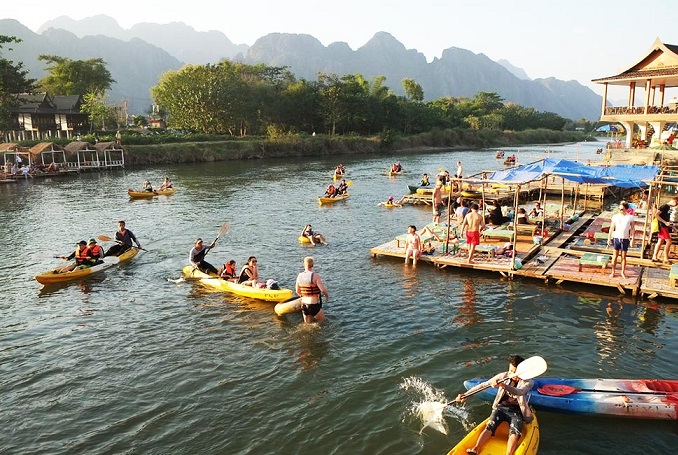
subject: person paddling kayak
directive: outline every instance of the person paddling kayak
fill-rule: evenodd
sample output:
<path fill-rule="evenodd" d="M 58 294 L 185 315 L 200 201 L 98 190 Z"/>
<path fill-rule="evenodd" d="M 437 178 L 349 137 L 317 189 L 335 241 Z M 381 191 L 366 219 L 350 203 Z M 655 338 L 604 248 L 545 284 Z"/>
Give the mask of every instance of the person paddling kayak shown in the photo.
<path fill-rule="evenodd" d="M 468 390 L 465 395 L 470 396 L 476 391 L 490 386 L 498 389 L 496 397 L 492 406 L 493 410 L 485 429 L 481 432 L 474 447 L 466 450 L 468 454 L 477 454 L 482 446 L 494 435 L 497 428 L 502 422 L 509 422 L 509 435 L 506 450 L 506 455 L 513 455 L 517 447 L 524 421 L 530 423 L 533 419 L 532 412 L 528 405 L 526 396 L 535 384 L 531 379 L 524 380 L 517 376 L 513 376 L 518 366 L 524 359 L 517 355 L 511 355 L 508 359 L 509 364 L 508 371 L 500 373 Z M 463 402 L 466 398 L 460 393 L 454 401 Z"/>
<path fill-rule="evenodd" d="M 214 266 L 207 262 L 204 258 L 207 252 L 214 247 L 216 243 L 216 238 L 209 246 L 205 246 L 201 238 L 196 238 L 194 246 L 189 252 L 189 263 L 202 272 L 218 276 L 219 272 Z"/>
<path fill-rule="evenodd" d="M 138 248 L 142 248 L 140 243 L 132 232 L 126 228 L 126 222 L 121 220 L 122 221 L 118 221 L 118 230 L 115 235 L 115 240 L 117 244 L 112 246 L 105 254 L 105 256 L 118 256 L 126 251 L 133 246 L 133 242 L 135 242 Z"/>

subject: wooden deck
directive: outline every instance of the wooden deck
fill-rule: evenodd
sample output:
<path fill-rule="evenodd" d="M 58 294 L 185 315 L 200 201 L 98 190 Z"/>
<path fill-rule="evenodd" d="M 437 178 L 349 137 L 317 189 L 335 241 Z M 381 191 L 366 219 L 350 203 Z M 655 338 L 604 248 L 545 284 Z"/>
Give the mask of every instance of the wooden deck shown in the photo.
<path fill-rule="evenodd" d="M 423 255 L 418 259 L 422 263 L 429 263 L 439 268 L 452 267 L 498 273 L 505 277 L 512 278 L 516 276 L 540 280 L 551 285 L 565 285 L 572 284 L 615 289 L 622 294 L 630 294 L 637 297 L 678 299 L 678 287 L 672 286 L 669 276 L 671 266 L 654 263 L 650 260 L 637 257 L 627 256 L 626 278 L 622 278 L 620 272 L 620 259 L 618 259 L 615 276 L 611 277 L 611 261 L 603 268 L 604 258 L 599 267 L 595 261 L 586 261 L 592 258 L 590 251 L 570 248 L 579 241 L 581 233 L 594 223 L 601 224 L 605 222 L 590 216 L 581 216 L 577 222 L 573 223 L 569 231 L 561 231 L 550 237 L 545 238 L 543 245 L 535 245 L 532 241 L 532 236 L 518 233 L 516 245 L 516 257 L 522 261 L 522 267 L 515 270 L 511 267 L 512 261 L 509 256 L 493 254 L 494 249 L 504 245 L 504 240 L 484 239 L 477 250 L 472 263 L 468 264 L 468 255 L 463 247 L 456 252 L 443 253 L 443 243 L 434 239 L 426 241 L 435 247 L 435 252 L 431 255 Z M 369 251 L 374 258 L 381 256 L 394 257 L 404 260 L 405 251 L 404 242 L 398 242 L 394 239 Z M 611 249 L 600 249 L 593 256 L 614 253 Z M 585 254 L 584 261 L 579 262 Z"/>

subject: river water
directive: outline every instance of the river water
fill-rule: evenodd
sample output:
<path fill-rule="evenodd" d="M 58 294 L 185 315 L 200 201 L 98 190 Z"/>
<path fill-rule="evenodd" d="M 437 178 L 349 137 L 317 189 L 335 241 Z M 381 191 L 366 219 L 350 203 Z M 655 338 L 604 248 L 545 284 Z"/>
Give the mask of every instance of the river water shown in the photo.
<path fill-rule="evenodd" d="M 444 454 L 475 424 L 490 413 L 490 404 L 471 397 L 464 406 L 446 408 L 442 431 L 424 427 L 416 405 L 427 398 L 450 399 L 463 390 L 463 380 L 504 371 L 508 354 L 541 355 L 549 364 L 548 377 L 678 378 L 678 310 L 672 305 L 639 303 L 596 289 L 559 288 L 524 279 L 507 281 L 496 274 L 408 266 L 389 258 L 371 259 L 369 249 L 405 232 L 407 224 L 423 225 L 430 221 L 430 209 L 412 206 L 389 210 L 377 205 L 391 194 L 398 197 L 425 172 L 435 174 L 440 166 L 455 173 L 457 159 L 463 161 L 466 174 L 502 166 L 492 150 L 373 157 L 207 163 L 143 168 L 0 186 L 0 272 L 3 298 L 0 302 L 0 382 L 2 390 L 0 454 L 90 454 L 94 453 L 159 454 Z M 271 304 L 211 292 L 192 282 L 175 283 L 196 236 L 211 240 L 226 220 L 232 227 L 207 257 L 215 265 L 234 258 L 240 266 L 249 255 L 257 255 L 261 276 L 291 287 L 306 255 L 312 254 L 330 292 L 324 326 L 303 325 L 299 315 L 276 318 Z M 596 454 L 675 453 L 678 442 L 676 423 L 578 416 L 539 413 L 542 437 L 540 454 Z M 102 234 L 113 236 L 118 219 L 124 219 L 147 250 L 128 263 L 83 282 L 42 289 L 32 276 L 60 264 L 53 256 L 71 252 L 75 242 Z M 351 198 L 334 206 L 318 206 L 316 196 L 322 193 L 338 160 L 346 160 Z M 179 190 L 173 197 L 129 201 L 125 190 L 149 179 L 156 182 L 168 174 Z M 551 157 L 595 158 L 596 143 L 549 147 Z M 326 236 L 330 246 L 300 246 L 295 239 L 306 222 Z M 536 160 L 548 152 L 543 146 L 515 150 L 521 163 Z M 393 160 L 400 160 L 409 174 L 392 179 L 381 173 Z"/>

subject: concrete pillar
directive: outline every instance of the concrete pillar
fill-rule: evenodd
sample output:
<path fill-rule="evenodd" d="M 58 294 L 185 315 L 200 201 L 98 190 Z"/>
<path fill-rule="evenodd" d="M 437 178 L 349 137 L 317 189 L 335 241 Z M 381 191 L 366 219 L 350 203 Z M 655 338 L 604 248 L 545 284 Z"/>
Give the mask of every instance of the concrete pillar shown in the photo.
<path fill-rule="evenodd" d="M 601 116 L 604 116 L 606 111 L 607 103 L 608 83 L 604 83 L 603 92 L 602 103 L 601 112 Z"/>
<path fill-rule="evenodd" d="M 631 82 L 629 86 L 629 94 L 627 102 L 627 106 L 630 110 L 632 108 L 634 104 L 635 92 L 636 83 L 635 82 Z"/>
<path fill-rule="evenodd" d="M 665 92 L 665 85 L 663 84 L 659 86 L 659 101 L 658 106 L 662 107 L 664 106 Z"/>
<path fill-rule="evenodd" d="M 650 95 L 651 79 L 647 79 L 645 85 L 644 109 L 644 114 L 646 115 L 648 114 Z"/>

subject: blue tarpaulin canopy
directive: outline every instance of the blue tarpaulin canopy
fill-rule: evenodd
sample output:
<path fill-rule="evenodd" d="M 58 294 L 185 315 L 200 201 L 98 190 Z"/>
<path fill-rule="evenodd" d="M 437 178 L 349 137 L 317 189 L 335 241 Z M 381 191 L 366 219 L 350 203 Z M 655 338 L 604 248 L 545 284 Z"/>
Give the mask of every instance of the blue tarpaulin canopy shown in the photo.
<path fill-rule="evenodd" d="M 605 166 L 589 166 L 574 161 L 553 159 L 545 159 L 540 161 L 510 169 L 498 171 L 487 176 L 489 180 L 508 183 L 524 183 L 541 179 L 547 175 L 559 176 L 571 181 L 582 183 L 607 184 L 612 186 L 628 188 L 649 186 L 644 181 L 653 180 L 660 170 L 659 166 L 637 166 L 627 165 Z"/>

